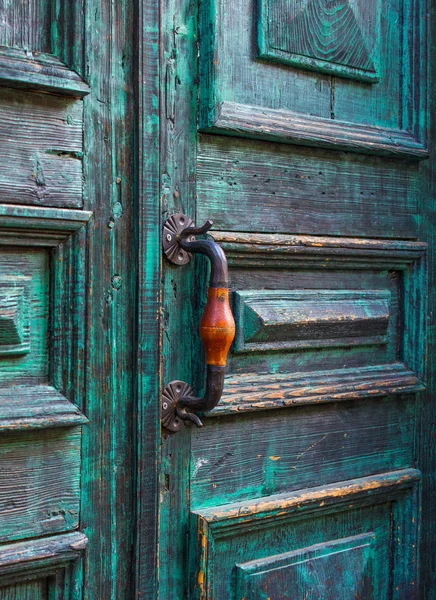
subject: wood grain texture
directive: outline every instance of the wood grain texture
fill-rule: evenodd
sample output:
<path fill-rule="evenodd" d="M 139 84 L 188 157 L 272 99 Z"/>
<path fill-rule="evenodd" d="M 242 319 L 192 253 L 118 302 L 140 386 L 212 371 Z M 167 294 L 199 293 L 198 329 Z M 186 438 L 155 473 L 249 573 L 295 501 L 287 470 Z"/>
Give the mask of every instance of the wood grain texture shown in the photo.
<path fill-rule="evenodd" d="M 208 415 L 233 414 L 266 410 L 308 404 L 326 403 L 347 400 L 366 400 L 372 397 L 384 397 L 388 395 L 417 392 L 425 389 L 424 383 L 416 375 L 402 364 L 387 364 L 387 365 L 342 369 L 333 369 L 329 371 L 317 371 L 309 373 L 281 373 L 269 374 L 240 373 L 226 376 L 224 392 L 219 405 Z"/>
<path fill-rule="evenodd" d="M 413 65 L 417 76 L 429 81 L 428 95 L 424 102 L 421 112 L 421 119 L 428 124 L 430 160 L 422 164 L 420 172 L 420 210 L 422 215 L 418 236 L 429 244 L 428 269 L 428 320 L 427 371 L 428 385 L 425 393 L 421 395 L 417 416 L 418 420 L 416 439 L 417 465 L 423 471 L 422 494 L 422 512 L 420 550 L 421 564 L 420 593 L 422 597 L 431 600 L 436 600 L 436 581 L 432 574 L 436 572 L 436 546 L 435 542 L 436 516 L 434 501 L 436 494 L 436 448 L 435 444 L 436 430 L 436 407 L 434 401 L 436 391 L 436 350 L 435 327 L 436 285 L 436 217 L 434 201 L 434 194 L 436 183 L 436 129 L 435 125 L 436 95 L 436 73 L 432 66 L 436 59 L 436 49 L 433 42 L 423 49 L 424 55 L 422 61 Z M 430 17 L 421 23 L 421 29 L 428 27 L 427 34 L 429 40 L 436 40 L 436 6 L 432 3 L 424 3 Z M 409 31 L 407 43 L 413 43 L 415 32 Z M 408 96 L 412 103 L 417 100 L 415 93 Z"/>
<path fill-rule="evenodd" d="M 420 160 L 428 157 L 428 150 L 406 130 L 386 129 L 374 126 L 351 123 L 345 121 L 314 117 L 279 109 L 273 109 L 224 101 L 215 107 L 214 118 L 207 124 L 202 125 L 201 131 L 293 144 L 383 156 L 396 156 L 402 158 Z"/>
<path fill-rule="evenodd" d="M 234 231 L 222 232 L 213 232 L 213 236 L 216 241 L 221 244 L 231 265 L 243 264 L 245 266 L 279 267 L 285 264 L 295 266 L 299 263 L 309 266 L 327 266 L 333 268 L 343 267 L 348 264 L 350 269 L 362 268 L 387 267 L 404 270 L 408 269 L 410 265 L 417 263 L 424 267 L 423 263 L 428 247 L 426 243 L 419 241 L 370 239 L 343 237 L 312 236 L 283 234 L 253 234 Z"/>
<path fill-rule="evenodd" d="M 374 585 L 368 577 L 368 567 L 377 551 L 375 540 L 378 538 L 374 532 L 366 533 L 313 545 L 308 547 L 244 563 L 237 565 L 237 589 L 236 598 L 250 597 L 254 600 L 261 600 L 266 592 L 272 597 L 283 598 L 292 597 L 294 593 L 311 600 L 322 597 L 326 600 L 333 600 L 341 596 L 350 600 L 361 594 L 365 597 L 372 597 L 375 591 Z M 340 572 L 347 575 L 347 590 L 344 594 L 343 582 L 336 575 Z M 381 584 L 386 590 L 377 590 L 382 594 L 387 592 L 387 581 Z"/>
<path fill-rule="evenodd" d="M 241 352 L 279 350 L 289 350 L 303 348 L 319 348 L 387 343 L 386 335 L 390 317 L 389 313 L 390 291 L 368 290 L 364 291 L 338 290 L 237 290 L 234 294 L 234 303 L 238 332 L 234 348 L 235 353 Z"/>
<path fill-rule="evenodd" d="M 80 427 L 67 430 L 59 430 L 11 434 L 3 435 L 0 442 L 0 462 L 2 466 L 0 473 L 0 510 L 2 525 L 0 540 L 4 542 L 22 538 L 71 530 L 78 526 L 80 467 L 80 448 L 81 442 Z"/>
<path fill-rule="evenodd" d="M 0 391 L 12 383 L 32 385 L 47 382 L 49 374 L 49 351 L 48 346 L 50 291 L 50 276 L 49 265 L 50 257 L 45 249 L 36 250 L 32 249 L 25 250 L 0 248 L 0 286 L 11 286 L 22 290 L 27 329 L 28 351 L 17 355 L 10 355 L 0 356 Z"/>
<path fill-rule="evenodd" d="M 362 81 L 377 82 L 378 78 L 373 57 L 378 48 L 378 27 L 377 12 L 380 8 L 377 2 L 359 3 L 352 6 L 348 0 L 340 0 L 333 2 L 322 0 L 314 0 L 301 3 L 278 0 L 262 0 L 259 18 L 258 31 L 259 52 L 260 57 L 311 70 L 331 73 L 341 77 L 346 77 Z"/>
<path fill-rule="evenodd" d="M 28 94 L 3 88 L 0 92 L 0 119 L 2 123 L 0 130 L 0 194 L 2 203 L 45 205 L 63 207 L 82 207 L 82 103 L 44 94 Z"/>
<path fill-rule="evenodd" d="M 89 87 L 76 72 L 68 68 L 56 57 L 52 55 L 8 48 L 0 46 L 0 80 L 4 86 L 30 90 L 37 90 L 41 89 L 60 94 L 69 95 L 75 97 L 81 97 L 89 93 Z"/>
<path fill-rule="evenodd" d="M 162 215 L 181 212 L 195 219 L 196 213 L 196 186 L 198 63 L 198 11 L 201 5 L 189 0 L 164 0 L 161 4 L 161 51 L 159 80 L 155 80 L 160 100 L 160 189 L 153 188 L 154 197 L 160 195 Z M 162 599 L 184 600 L 188 594 L 187 572 L 189 565 L 187 536 L 189 527 L 188 522 L 190 443 L 189 432 L 185 431 L 179 436 L 163 436 L 160 455 L 159 556 L 159 593 Z M 163 263 L 161 340 L 161 383 L 165 384 L 174 379 L 183 379 L 197 391 L 203 384 L 204 371 L 199 373 L 197 358 L 203 351 L 201 341 L 195 330 L 193 335 L 186 335 L 186 324 L 200 323 L 202 307 L 196 302 L 195 297 L 206 298 L 205 283 L 207 279 L 202 258 L 197 256 L 186 269 L 177 269 Z M 148 296 L 148 305 L 158 311 L 157 303 Z M 148 585 L 149 592 L 144 594 L 144 600 L 153 597 L 153 589 Z M 154 78 L 156 73 L 149 48 L 150 65 Z M 153 293 L 147 279 L 143 280 L 146 289 Z M 145 477 L 144 486 L 149 489 L 149 477 Z M 143 435 L 150 440 L 150 432 L 144 429 Z M 154 207 L 151 213 L 156 215 L 156 224 L 162 217 L 155 214 Z M 151 313 L 149 323 L 158 322 Z M 147 563 L 151 569 L 152 558 L 148 556 Z M 153 230 L 152 216 L 147 225 Z M 154 387 L 158 398 L 161 390 Z M 153 350 L 154 360 L 159 360 Z M 156 257 L 161 249 L 156 248 Z M 144 458 L 148 466 L 150 460 Z M 156 345 L 150 338 L 149 343 Z"/>
<path fill-rule="evenodd" d="M 28 299 L 25 295 L 26 286 L 21 287 L 14 284 L 0 281 L 0 355 L 18 355 L 28 353 L 30 349 L 29 342 L 29 333 L 28 308 Z M 21 282 L 26 284 L 26 278 Z"/>
<path fill-rule="evenodd" d="M 34 571 L 41 571 L 48 570 L 48 574 L 52 574 L 55 569 L 62 565 L 65 565 L 80 558 L 87 545 L 87 537 L 82 533 L 77 531 L 68 533 L 31 540 L 5 544 L 0 547 L 0 571 L 1 581 L 3 582 L 5 576 L 9 575 L 15 572 L 19 573 L 25 571 L 30 574 Z"/>
<path fill-rule="evenodd" d="M 47 582 L 43 580 L 35 581 L 21 584 L 17 584 L 5 587 L 0 587 L 0 596 L 1 600 L 47 600 L 48 597 Z"/>
<path fill-rule="evenodd" d="M 36 386 L 12 386 L 0 389 L 0 431 L 10 431 L 57 427 L 68 427 L 88 423 L 87 419 L 76 405 L 68 400 L 53 387 L 46 385 L 38 385 Z"/>
<path fill-rule="evenodd" d="M 389 593 L 388 559 L 395 530 L 400 532 L 394 551 L 395 560 L 406 560 L 410 570 L 396 573 L 395 581 L 408 591 L 402 598 L 418 598 L 416 589 L 417 563 L 416 545 L 418 530 L 417 519 L 419 508 L 417 497 L 420 472 L 414 469 L 407 469 L 351 480 L 345 483 L 304 489 L 294 494 L 271 496 L 249 502 L 231 504 L 192 512 L 192 542 L 193 560 L 192 597 L 201 600 L 212 597 L 217 600 L 225 600 L 234 584 L 231 575 L 236 564 L 276 556 L 292 549 L 299 550 L 310 547 L 315 543 L 329 543 L 355 535 L 372 533 L 377 549 L 367 567 L 366 576 L 369 580 L 353 580 L 353 571 L 340 570 L 342 578 L 354 583 L 357 591 L 362 584 L 367 591 L 374 591 L 378 597 L 386 597 Z M 311 588 L 307 581 L 302 590 L 309 597 Z M 280 578 L 274 578 L 273 583 L 280 586 Z M 314 574 L 322 578 L 322 573 L 315 569 Z M 325 594 L 332 590 L 327 586 Z M 406 550 L 403 543 L 410 544 Z M 349 511 L 347 519 L 346 505 Z"/>
<path fill-rule="evenodd" d="M 137 157 L 136 135 L 139 116 L 136 92 L 139 64 L 137 49 L 140 28 L 137 20 L 139 7 L 136 1 L 113 2 L 106 0 L 91 0 L 84 3 L 57 2 L 57 10 L 64 15 L 64 26 L 67 36 L 61 37 L 59 54 L 67 65 L 73 62 L 92 90 L 83 100 L 84 117 L 83 130 L 84 156 L 84 208 L 95 214 L 89 229 L 89 237 L 79 252 L 87 258 L 87 271 L 74 270 L 74 278 L 86 288 L 82 303 L 86 313 L 82 323 L 77 321 L 77 309 L 69 318 L 72 333 L 84 328 L 84 341 L 76 347 L 76 376 L 71 375 L 68 383 L 69 397 L 80 383 L 87 392 L 76 398 L 91 424 L 83 428 L 81 506 L 81 527 L 90 540 L 84 563 L 84 598 L 129 600 L 134 596 L 133 555 L 135 487 L 135 448 L 136 408 L 133 363 L 137 340 L 136 331 L 137 249 L 138 232 L 134 232 L 133 219 L 139 222 L 136 199 L 140 189 L 135 168 Z M 75 296 L 73 287 L 65 296 L 74 302 Z M 75 253 L 73 249 L 66 248 L 66 255 Z M 73 31 L 69 31 L 70 22 L 74 24 Z M 64 271 L 68 277 L 68 268 L 65 264 Z M 151 431 L 144 426 L 144 433 Z"/>
<path fill-rule="evenodd" d="M 333 235 L 360 235 L 388 237 L 414 237 L 417 225 L 416 215 L 419 182 L 416 167 L 409 161 L 400 162 L 387 158 L 383 159 L 323 151 L 316 151 L 276 144 L 201 135 L 198 162 L 198 195 L 199 199 L 198 220 L 214 219 L 214 229 L 232 229 L 235 225 L 239 231 L 328 234 Z"/>
<path fill-rule="evenodd" d="M 14 246 L 45 247 L 52 248 L 67 240 L 72 234 L 84 229 L 93 214 L 89 211 L 27 206 L 18 205 L 0 204 L 0 241 L 1 245 Z"/>
<path fill-rule="evenodd" d="M 425 156 L 425 122 L 418 118 L 425 101 L 426 83 L 417 66 L 424 61 L 425 11 L 420 0 L 401 3 L 397 0 L 360 2 L 350 5 L 341 0 L 336 3 L 313 0 L 309 3 L 275 2 L 277 13 L 273 15 L 263 14 L 255 0 L 233 4 L 230 11 L 227 0 L 208 0 L 202 8 L 200 47 L 200 127 L 228 135 L 266 138 L 270 133 L 285 142 L 321 146 L 328 142 L 331 148 L 335 147 L 334 133 L 338 133 L 337 148 L 344 144 L 358 152 L 394 152 L 397 144 L 398 155 Z M 367 67 L 373 60 L 380 80 L 375 85 L 347 80 L 342 76 L 370 78 L 372 72 L 320 59 L 321 55 L 345 62 L 355 61 L 357 47 L 369 49 Z M 348 14 L 350 27 L 352 22 L 357 23 L 347 37 L 336 36 L 335 26 L 339 31 L 341 10 Z M 261 60 L 255 60 L 256 28 L 261 30 Z M 335 78 L 301 69 L 334 70 Z M 288 67 L 263 60 L 271 58 L 275 61 L 286 59 L 292 63 Z M 292 49 L 292 44 L 299 46 L 301 55 L 293 55 L 282 48 Z M 271 42 L 265 52 L 265 28 Z M 315 38 L 320 39 L 321 34 L 324 43 L 316 48 Z M 294 10 L 295 20 L 286 18 Z M 292 57 L 297 57 L 300 64 L 296 65 Z M 414 89 L 413 94 L 407 93 L 411 85 Z M 299 26 L 291 29 L 298 20 Z M 331 10 L 332 17 L 325 16 Z M 359 150 L 359 141 L 364 142 Z M 323 23 L 332 19 L 333 23 Z"/>
<path fill-rule="evenodd" d="M 220 288 L 209 288 L 207 303 L 200 324 L 200 335 L 205 351 L 207 365 L 226 366 L 227 356 L 235 335 L 235 323 L 229 302 L 229 294 L 228 289 Z"/>
<path fill-rule="evenodd" d="M 46 52 L 50 51 L 51 3 L 47 0 L 42 1 L 34 0 L 2 0 L 0 4 L 1 27 L 0 28 L 0 46 L 5 46 L 33 51 Z"/>
<path fill-rule="evenodd" d="M 412 446 L 415 404 L 412 394 L 397 398 L 377 399 L 368 398 L 362 403 L 350 402 L 298 407 L 291 410 L 273 411 L 260 414 L 241 415 L 238 419 L 230 416 L 215 420 L 206 420 L 204 430 L 195 430 L 192 435 L 191 491 L 192 507 L 203 507 L 253 499 L 258 497 L 361 477 L 394 469 L 409 468 L 413 463 L 413 450 Z"/>

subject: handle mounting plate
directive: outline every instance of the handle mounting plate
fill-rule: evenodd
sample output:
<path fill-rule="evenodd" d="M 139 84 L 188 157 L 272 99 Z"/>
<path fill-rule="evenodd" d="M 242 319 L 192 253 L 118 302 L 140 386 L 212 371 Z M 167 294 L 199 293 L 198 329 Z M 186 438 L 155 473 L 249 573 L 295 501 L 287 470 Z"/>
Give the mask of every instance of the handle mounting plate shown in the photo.
<path fill-rule="evenodd" d="M 179 237 L 182 231 L 194 225 L 193 219 L 181 213 L 176 213 L 169 216 L 164 225 L 162 243 L 164 253 L 167 259 L 172 263 L 178 265 L 188 264 L 193 255 L 182 248 L 179 242 Z"/>
<path fill-rule="evenodd" d="M 192 388 L 185 382 L 179 380 L 175 380 L 166 385 L 162 393 L 162 424 L 168 431 L 176 432 L 181 430 L 183 421 L 177 416 L 176 408 L 178 400 L 183 397 L 195 397 Z"/>

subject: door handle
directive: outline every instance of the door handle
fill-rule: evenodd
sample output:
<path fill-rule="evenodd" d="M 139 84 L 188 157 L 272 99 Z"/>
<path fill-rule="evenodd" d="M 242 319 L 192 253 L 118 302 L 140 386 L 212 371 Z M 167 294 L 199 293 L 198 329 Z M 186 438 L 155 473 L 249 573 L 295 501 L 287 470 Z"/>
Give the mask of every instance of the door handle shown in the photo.
<path fill-rule="evenodd" d="M 182 421 L 190 420 L 199 427 L 203 425 L 197 413 L 208 412 L 217 406 L 223 391 L 227 356 L 235 335 L 235 324 L 229 302 L 227 261 L 224 251 L 213 239 L 196 239 L 211 229 L 213 222 L 209 220 L 201 227 L 195 227 L 191 219 L 184 214 L 175 214 L 170 216 L 164 224 L 163 235 L 163 246 L 165 257 L 174 264 L 183 265 L 190 261 L 192 254 L 203 254 L 209 258 L 211 267 L 210 278 L 206 306 L 200 322 L 200 335 L 206 355 L 206 378 L 205 393 L 203 397 L 195 397 L 190 386 L 182 381 L 172 381 L 164 388 L 162 396 L 162 422 L 165 428 L 174 431 L 179 431 Z"/>

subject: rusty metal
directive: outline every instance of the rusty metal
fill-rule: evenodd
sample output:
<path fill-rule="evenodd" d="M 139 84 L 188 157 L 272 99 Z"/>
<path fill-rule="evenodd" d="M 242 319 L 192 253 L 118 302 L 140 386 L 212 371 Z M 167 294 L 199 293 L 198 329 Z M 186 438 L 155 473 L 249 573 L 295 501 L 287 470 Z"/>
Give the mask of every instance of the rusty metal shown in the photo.
<path fill-rule="evenodd" d="M 194 254 L 198 253 L 206 256 L 210 259 L 211 269 L 209 288 L 222 289 L 224 294 L 228 288 L 228 273 L 227 260 L 223 250 L 214 240 L 208 239 L 197 240 L 197 236 L 205 234 L 211 229 L 213 222 L 209 220 L 201 227 L 195 227 L 191 218 L 179 213 L 170 216 L 164 224 L 163 233 L 163 250 L 168 260 L 174 264 L 181 265 L 188 263 Z M 180 430 L 182 421 L 190 421 L 201 427 L 202 423 L 197 413 L 203 414 L 215 408 L 221 398 L 224 386 L 225 360 L 224 365 L 218 364 L 207 364 L 205 393 L 203 397 L 195 397 L 190 386 L 183 381 L 173 381 L 164 388 L 162 396 L 162 424 L 167 430 L 175 432 Z"/>

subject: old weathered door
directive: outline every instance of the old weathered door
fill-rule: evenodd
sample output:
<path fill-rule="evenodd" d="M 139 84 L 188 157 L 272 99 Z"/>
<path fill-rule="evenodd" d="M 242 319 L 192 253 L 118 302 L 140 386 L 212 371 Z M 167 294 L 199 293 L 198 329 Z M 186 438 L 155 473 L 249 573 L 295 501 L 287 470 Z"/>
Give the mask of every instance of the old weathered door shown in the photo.
<path fill-rule="evenodd" d="M 0 599 L 9 600 L 131 599 L 135 595 L 131 561 L 133 540 L 133 457 L 132 431 L 133 409 L 132 367 L 134 310 L 131 290 L 135 275 L 131 226 L 133 173 L 132 150 L 133 70 L 133 24 L 130 16 L 137 7 L 135 3 L 85 0 L 0 0 Z"/>
<path fill-rule="evenodd" d="M 232 600 L 403 600 L 436 598 L 434 531 L 434 338 L 428 320 L 434 312 L 434 210 L 431 202 L 433 165 L 428 86 L 432 7 L 424 0 L 227 0 L 164 0 L 161 13 L 160 186 L 164 217 L 182 212 L 201 226 L 208 218 L 214 220 L 213 238 L 221 244 L 229 260 L 231 297 L 237 334 L 229 358 L 223 399 L 205 419 L 203 428 L 185 424 L 177 434 L 163 430 L 160 519 L 160 598 Z M 201 394 L 205 375 L 204 358 L 197 327 L 206 301 L 207 261 L 197 257 L 182 267 L 163 262 L 164 285 L 162 318 L 163 384 L 182 379 Z"/>

